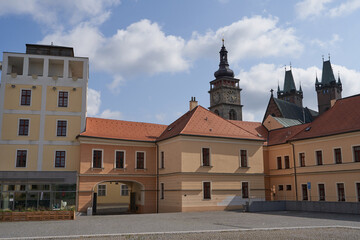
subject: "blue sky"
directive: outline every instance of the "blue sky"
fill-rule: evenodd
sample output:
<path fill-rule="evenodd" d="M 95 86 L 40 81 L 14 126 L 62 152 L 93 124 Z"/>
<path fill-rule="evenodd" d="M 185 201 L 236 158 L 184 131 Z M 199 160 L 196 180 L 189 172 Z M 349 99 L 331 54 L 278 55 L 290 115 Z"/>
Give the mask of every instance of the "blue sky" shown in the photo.
<path fill-rule="evenodd" d="M 243 106 L 243 119 L 249 121 L 261 121 L 270 96 L 270 88 L 277 89 L 278 82 L 282 88 L 284 77 L 284 67 L 291 63 L 297 89 L 301 83 L 304 94 L 304 105 L 317 110 L 316 94 L 314 89 L 315 75 L 321 76 L 322 56 L 327 60 L 330 52 L 333 69 L 336 76 L 339 72 L 343 85 L 343 97 L 360 93 L 360 68 L 358 59 L 360 36 L 357 26 L 360 20 L 360 0 L 301 0 L 297 1 L 212 0 L 71 0 L 54 1 L 44 0 L 0 0 L 0 23 L 1 29 L 0 52 L 25 52 L 25 43 L 35 43 L 61 45 L 74 47 L 75 55 L 90 58 L 90 73 L 88 97 L 88 116 L 93 116 L 143 122 L 168 124 L 187 111 L 190 98 L 194 95 L 202 106 L 209 107 L 209 82 L 214 79 L 213 73 L 217 70 L 222 37 L 225 37 L 225 45 L 228 51 L 230 68 L 235 72 L 236 77 L 240 79 L 241 99 Z"/>

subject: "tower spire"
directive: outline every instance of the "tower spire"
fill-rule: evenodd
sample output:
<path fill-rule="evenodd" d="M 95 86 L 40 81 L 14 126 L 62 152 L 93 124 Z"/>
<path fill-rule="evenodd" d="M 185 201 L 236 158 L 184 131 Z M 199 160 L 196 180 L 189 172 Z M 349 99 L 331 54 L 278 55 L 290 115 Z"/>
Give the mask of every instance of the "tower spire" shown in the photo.
<path fill-rule="evenodd" d="M 222 39 L 222 44 L 223 44 L 219 53 L 220 55 L 220 59 L 219 68 L 214 74 L 214 75 L 216 78 L 225 77 L 234 77 L 234 73 L 229 67 L 227 56 L 228 51 L 226 49 L 224 43 L 224 39 Z"/>

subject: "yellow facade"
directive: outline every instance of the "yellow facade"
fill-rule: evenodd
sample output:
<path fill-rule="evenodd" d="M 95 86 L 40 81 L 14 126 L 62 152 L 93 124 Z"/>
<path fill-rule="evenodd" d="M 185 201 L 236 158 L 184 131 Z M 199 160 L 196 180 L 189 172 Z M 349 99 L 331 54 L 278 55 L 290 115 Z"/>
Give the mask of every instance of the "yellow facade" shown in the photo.
<path fill-rule="evenodd" d="M 54 87 L 48 86 L 47 89 L 46 111 L 50 111 L 69 112 L 81 112 L 82 96 L 82 88 L 78 87 L 79 88 L 69 87 Z M 60 91 L 64 91 L 68 93 L 68 106 L 66 107 L 58 107 L 58 99 L 59 93 Z"/>
<path fill-rule="evenodd" d="M 2 132 L 2 139 L 5 140 L 29 140 L 34 141 L 39 139 L 40 121 L 40 115 L 26 114 L 4 114 L 3 116 L 2 129 L 7 130 Z M 28 136 L 22 136 L 18 134 L 19 132 L 19 123 L 20 119 L 29 119 L 29 131 Z"/>
<path fill-rule="evenodd" d="M 65 116 L 53 115 L 49 115 L 45 117 L 45 128 L 46 130 L 44 135 L 44 139 L 48 141 L 76 141 L 76 137 L 79 133 L 81 128 L 81 117 L 79 116 Z M 57 123 L 59 120 L 63 120 L 67 121 L 67 129 L 66 136 L 57 136 Z"/>
<path fill-rule="evenodd" d="M 128 195 L 122 195 L 121 190 L 121 186 L 124 184 L 120 182 L 103 182 L 98 184 L 95 188 L 95 192 L 97 192 L 98 194 L 97 199 L 97 203 L 105 205 L 109 205 L 114 204 L 112 205 L 121 204 L 129 204 L 130 202 L 130 195 L 131 189 L 129 185 L 128 188 Z M 105 185 L 105 192 L 106 192 L 105 196 L 99 196 L 98 185 Z"/>
<path fill-rule="evenodd" d="M 19 144 L 17 145 L 13 145 L 1 144 L 0 146 L 1 158 L 0 165 L 0 169 L 3 171 L 36 171 L 37 169 L 38 151 L 38 146 L 36 145 L 23 145 Z M 17 150 L 26 150 L 28 151 L 28 155 L 26 163 L 26 167 L 16 167 L 16 156 Z"/>
<path fill-rule="evenodd" d="M 28 81 L 31 83 L 27 84 L 9 84 L 9 83 L 5 85 L 5 93 L 4 100 L 5 98 L 4 105 L 4 109 L 19 110 L 23 110 L 40 111 L 41 109 L 42 86 L 36 84 L 38 83 L 32 81 Z M 31 90 L 31 101 L 30 106 L 23 106 L 20 104 L 21 100 L 21 90 Z M 33 85 L 32 86 L 32 82 L 35 84 Z"/>
<path fill-rule="evenodd" d="M 79 171 L 79 169 L 80 149 L 78 145 L 71 146 L 65 145 L 46 145 L 44 146 L 43 157 L 43 162 L 42 167 L 43 171 Z M 57 151 L 65 151 L 66 155 L 65 166 L 64 168 L 60 167 L 55 167 L 55 152 Z"/>

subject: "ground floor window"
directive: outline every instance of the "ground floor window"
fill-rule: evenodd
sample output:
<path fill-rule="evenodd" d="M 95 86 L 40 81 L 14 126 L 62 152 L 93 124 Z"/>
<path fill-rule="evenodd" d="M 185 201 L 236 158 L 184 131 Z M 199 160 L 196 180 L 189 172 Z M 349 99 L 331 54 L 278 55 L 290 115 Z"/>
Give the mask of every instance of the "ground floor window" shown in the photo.
<path fill-rule="evenodd" d="M 323 184 L 318 184 L 319 202 L 320 201 L 325 201 L 325 185 Z"/>
<path fill-rule="evenodd" d="M 129 192 L 128 185 L 124 184 L 122 184 L 121 187 L 121 196 L 128 196 L 129 194 Z"/>
<path fill-rule="evenodd" d="M 106 196 L 106 185 L 104 184 L 100 185 L 98 185 L 98 196 Z"/>
<path fill-rule="evenodd" d="M 302 189 L 302 200 L 307 201 L 308 199 L 308 193 L 307 184 L 303 184 L 301 185 Z"/>
<path fill-rule="evenodd" d="M 360 201 L 360 183 L 356 183 L 357 193 L 357 199 L 359 203 Z"/>
<path fill-rule="evenodd" d="M 249 189 L 248 182 L 242 182 L 242 198 L 249 198 Z"/>
<path fill-rule="evenodd" d="M 203 182 L 203 199 L 211 199 L 211 183 L 209 182 Z"/>
<path fill-rule="evenodd" d="M 344 183 L 337 183 L 337 187 L 338 201 L 345 201 L 345 192 Z"/>
<path fill-rule="evenodd" d="M 164 199 L 164 183 L 160 183 L 160 199 Z"/>

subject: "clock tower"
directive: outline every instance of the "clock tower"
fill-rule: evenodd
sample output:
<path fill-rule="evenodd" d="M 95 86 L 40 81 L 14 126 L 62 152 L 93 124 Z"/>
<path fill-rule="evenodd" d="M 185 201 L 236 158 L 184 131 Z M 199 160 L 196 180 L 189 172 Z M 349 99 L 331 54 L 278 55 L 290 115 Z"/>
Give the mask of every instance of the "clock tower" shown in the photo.
<path fill-rule="evenodd" d="M 210 96 L 210 105 L 209 109 L 213 112 L 222 117 L 226 119 L 233 120 L 242 120 L 242 107 L 241 103 L 240 94 L 241 89 L 239 86 L 239 79 L 234 78 L 234 73 L 229 67 L 227 56 L 227 51 L 224 45 L 224 39 L 223 42 L 222 47 L 220 51 L 220 61 L 219 68 L 214 74 L 215 78 L 216 79 L 210 82 L 210 88 L 209 92 Z"/>

